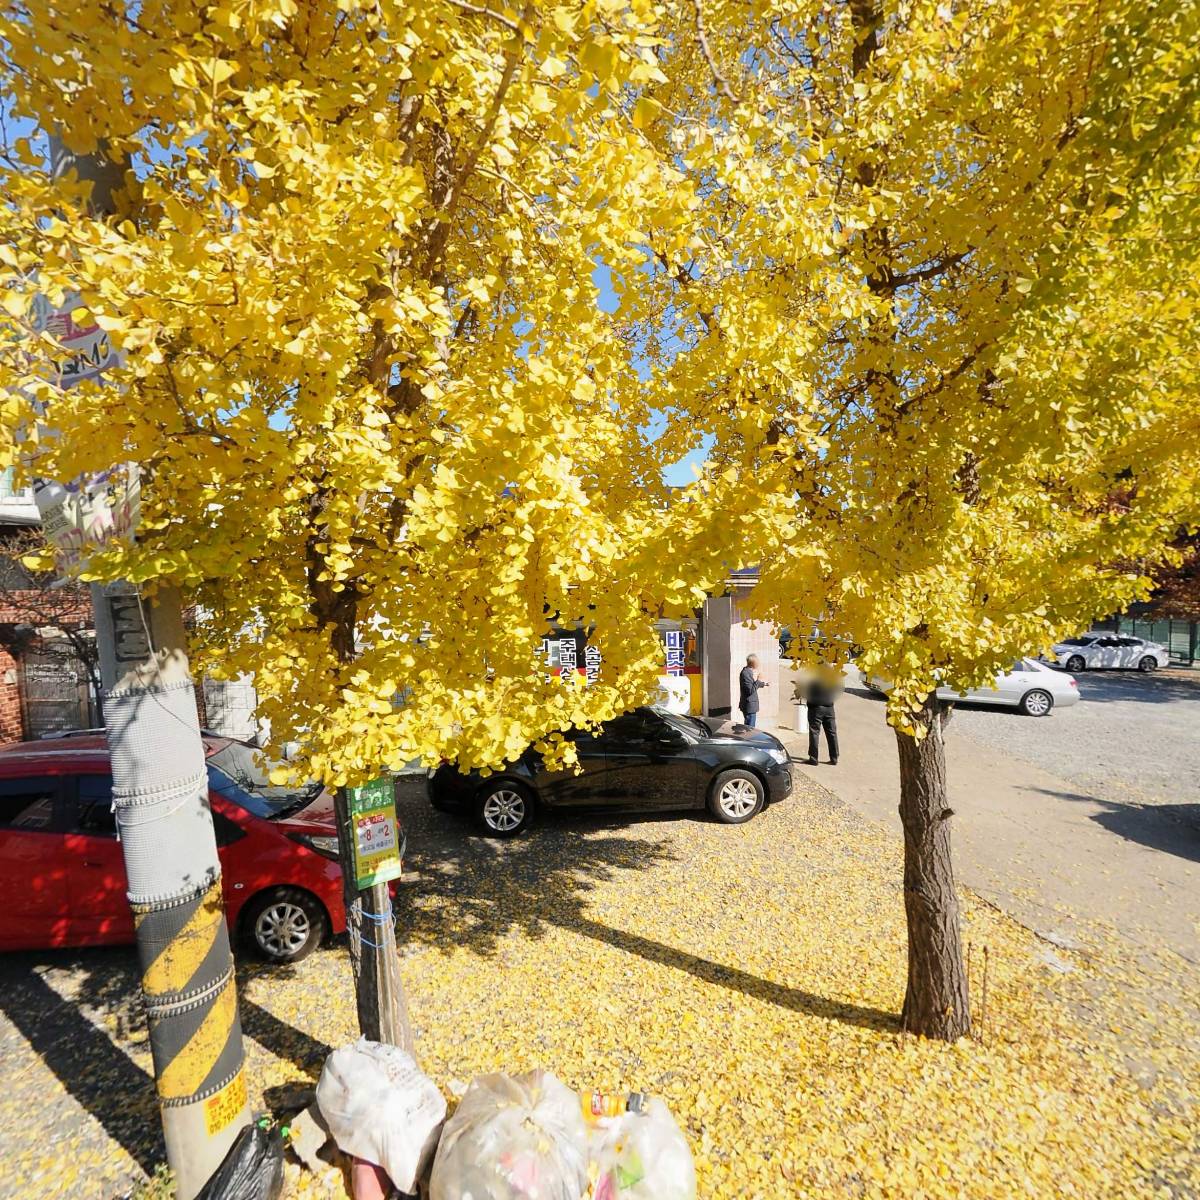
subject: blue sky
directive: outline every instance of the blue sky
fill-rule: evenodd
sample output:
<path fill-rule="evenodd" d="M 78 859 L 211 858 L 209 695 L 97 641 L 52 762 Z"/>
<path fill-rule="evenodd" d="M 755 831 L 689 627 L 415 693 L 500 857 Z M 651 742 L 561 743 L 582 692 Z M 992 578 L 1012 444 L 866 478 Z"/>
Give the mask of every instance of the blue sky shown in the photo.
<path fill-rule="evenodd" d="M 706 436 L 701 446 L 674 464 L 663 470 L 663 481 L 670 486 L 682 486 L 693 482 L 696 477 L 695 469 L 703 463 L 712 444 L 712 437 Z M 619 299 L 612 285 L 611 273 L 603 262 L 598 262 L 591 277 L 599 292 L 598 305 L 605 312 L 614 313 L 619 307 Z M 644 434 L 654 436 L 654 425 L 643 429 Z"/>

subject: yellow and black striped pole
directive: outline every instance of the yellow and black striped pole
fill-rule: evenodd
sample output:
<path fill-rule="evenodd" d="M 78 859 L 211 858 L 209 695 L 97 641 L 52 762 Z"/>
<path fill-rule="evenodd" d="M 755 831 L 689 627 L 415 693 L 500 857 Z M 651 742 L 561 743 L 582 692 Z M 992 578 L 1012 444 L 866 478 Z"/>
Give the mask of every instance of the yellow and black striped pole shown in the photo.
<path fill-rule="evenodd" d="M 199 893 L 159 907 L 134 906 L 143 971 L 142 984 L 164 1126 L 173 1127 L 169 1142 L 204 1141 L 226 1129 L 239 1130 L 244 1123 L 247 1100 L 233 968 L 219 879 Z"/>
<path fill-rule="evenodd" d="M 232 958 L 223 908 L 220 867 L 208 797 L 206 765 L 187 658 L 180 595 L 166 588 L 146 602 L 130 584 L 91 585 L 103 689 L 104 716 L 112 769 L 114 804 L 142 966 L 143 990 L 169 1166 L 174 1172 L 178 1200 L 192 1200 L 216 1170 L 249 1118 Z M 125 169 L 103 153 L 75 154 L 61 138 L 50 138 L 51 170 L 56 175 L 72 172 L 93 185 L 89 205 L 100 215 L 114 212 L 114 193 L 124 185 Z"/>
<path fill-rule="evenodd" d="M 114 802 L 136 928 L 144 998 L 167 1153 L 180 1200 L 191 1200 L 210 1178 L 249 1119 L 233 962 L 224 910 L 219 860 L 208 802 L 207 776 L 192 684 L 183 647 L 183 626 L 178 593 L 160 592 L 152 606 L 126 584 L 93 589 L 105 697 L 104 712 L 112 766 Z"/>

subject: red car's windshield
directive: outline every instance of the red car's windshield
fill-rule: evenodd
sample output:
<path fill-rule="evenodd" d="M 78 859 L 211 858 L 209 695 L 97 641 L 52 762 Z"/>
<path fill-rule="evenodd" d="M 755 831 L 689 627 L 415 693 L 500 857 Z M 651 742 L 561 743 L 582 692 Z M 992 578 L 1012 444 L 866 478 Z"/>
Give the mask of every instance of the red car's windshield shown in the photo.
<path fill-rule="evenodd" d="M 264 755 L 262 751 L 238 741 L 231 741 L 209 755 L 208 760 L 210 788 L 254 815 L 268 819 L 279 818 L 298 811 L 318 795 L 322 789 L 319 783 L 296 785 L 275 785 L 269 780 L 270 771 L 277 765 Z"/>

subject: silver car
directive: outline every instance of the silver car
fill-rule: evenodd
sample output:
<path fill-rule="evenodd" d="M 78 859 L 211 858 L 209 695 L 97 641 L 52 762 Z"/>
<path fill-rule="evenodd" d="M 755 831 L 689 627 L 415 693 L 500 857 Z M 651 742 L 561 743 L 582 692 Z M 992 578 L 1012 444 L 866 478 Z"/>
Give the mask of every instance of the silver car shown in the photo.
<path fill-rule="evenodd" d="M 1170 664 L 1169 650 L 1161 644 L 1126 635 L 1100 632 L 1086 634 L 1055 644 L 1053 650 L 1059 664 L 1071 673 L 1088 669 L 1136 669 L 1147 674 Z"/>
<path fill-rule="evenodd" d="M 1013 707 L 1030 716 L 1047 716 L 1054 706 L 1069 707 L 1079 702 L 1078 685 L 1073 677 L 1051 669 L 1043 663 L 1031 658 L 1021 658 L 1009 670 L 998 676 L 993 687 L 974 688 L 960 694 L 950 687 L 940 687 L 937 692 L 938 698 L 950 702 L 963 701 L 974 703 Z M 891 689 L 891 683 L 876 676 L 866 682 L 872 690 L 885 693 Z"/>

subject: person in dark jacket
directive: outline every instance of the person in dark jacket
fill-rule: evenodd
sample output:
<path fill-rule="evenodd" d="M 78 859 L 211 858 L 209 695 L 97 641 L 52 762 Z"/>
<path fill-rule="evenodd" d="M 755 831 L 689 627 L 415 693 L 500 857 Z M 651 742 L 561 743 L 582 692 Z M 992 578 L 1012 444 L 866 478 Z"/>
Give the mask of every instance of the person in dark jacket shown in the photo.
<path fill-rule="evenodd" d="M 830 765 L 836 765 L 839 757 L 839 747 L 836 724 L 835 705 L 842 688 L 842 676 L 830 668 L 821 668 L 807 684 L 806 694 L 809 734 L 808 763 L 813 766 L 818 763 L 819 740 L 822 728 L 825 733 Z"/>
<path fill-rule="evenodd" d="M 758 677 L 758 658 L 754 655 L 749 655 L 739 677 L 739 707 L 743 715 L 745 726 L 755 727 L 759 708 L 758 690 L 769 685 Z"/>

